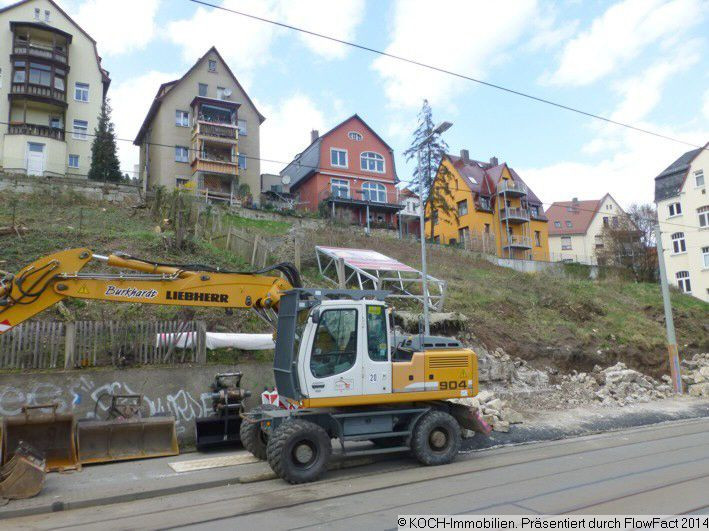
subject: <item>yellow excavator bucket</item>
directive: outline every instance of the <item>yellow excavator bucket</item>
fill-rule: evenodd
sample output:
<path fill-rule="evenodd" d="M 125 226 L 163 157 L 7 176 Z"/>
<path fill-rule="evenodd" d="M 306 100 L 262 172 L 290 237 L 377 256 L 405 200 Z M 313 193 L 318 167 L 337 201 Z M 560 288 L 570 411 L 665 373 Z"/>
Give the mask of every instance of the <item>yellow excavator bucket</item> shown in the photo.
<path fill-rule="evenodd" d="M 3 464 L 7 464 L 13 456 L 21 441 L 25 441 L 40 454 L 44 456 L 46 462 L 45 467 L 47 472 L 56 471 L 76 470 L 80 469 L 75 443 L 75 421 L 72 413 L 57 413 L 58 403 L 29 406 L 24 406 L 20 415 L 3 418 L 2 437 L 2 452 Z M 51 409 L 52 413 L 44 413 L 39 410 Z"/>
<path fill-rule="evenodd" d="M 4 466 L 0 467 L 0 498 L 13 500 L 33 497 L 41 491 L 46 475 L 46 463 L 43 456 L 21 440 L 12 457 Z"/>

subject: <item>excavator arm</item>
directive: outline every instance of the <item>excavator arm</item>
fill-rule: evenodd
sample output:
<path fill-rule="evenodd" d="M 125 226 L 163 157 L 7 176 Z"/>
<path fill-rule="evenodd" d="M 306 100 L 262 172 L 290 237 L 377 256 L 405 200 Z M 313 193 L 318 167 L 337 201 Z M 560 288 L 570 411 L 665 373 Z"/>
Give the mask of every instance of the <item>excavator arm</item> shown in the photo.
<path fill-rule="evenodd" d="M 0 279 L 0 335 L 66 298 L 179 306 L 250 309 L 274 327 L 282 292 L 302 285 L 297 269 L 291 264 L 283 263 L 255 272 L 233 272 L 198 264 L 169 264 L 153 262 L 121 254 L 105 256 L 94 254 L 91 250 L 79 248 L 59 252 L 40 258 L 14 275 L 9 274 Z M 94 260 L 120 270 L 116 273 L 81 273 L 82 269 Z"/>

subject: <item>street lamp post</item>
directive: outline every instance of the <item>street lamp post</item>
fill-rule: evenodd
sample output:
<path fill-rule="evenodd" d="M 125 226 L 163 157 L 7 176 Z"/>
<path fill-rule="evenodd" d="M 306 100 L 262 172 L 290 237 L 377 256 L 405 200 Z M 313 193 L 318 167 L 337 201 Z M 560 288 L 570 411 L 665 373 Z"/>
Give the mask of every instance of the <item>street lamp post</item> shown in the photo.
<path fill-rule="evenodd" d="M 445 121 L 438 124 L 418 145 L 417 154 L 418 152 L 419 195 L 419 214 L 422 270 L 422 285 L 424 316 L 424 333 L 426 336 L 430 335 L 429 308 L 429 297 L 427 281 L 426 247 L 425 226 L 425 219 L 423 195 L 424 191 L 424 181 L 421 160 L 421 150 L 425 143 L 431 139 L 434 135 L 442 133 L 449 129 L 453 124 L 450 122 Z M 430 165 L 427 165 L 427 181 L 429 176 Z"/>

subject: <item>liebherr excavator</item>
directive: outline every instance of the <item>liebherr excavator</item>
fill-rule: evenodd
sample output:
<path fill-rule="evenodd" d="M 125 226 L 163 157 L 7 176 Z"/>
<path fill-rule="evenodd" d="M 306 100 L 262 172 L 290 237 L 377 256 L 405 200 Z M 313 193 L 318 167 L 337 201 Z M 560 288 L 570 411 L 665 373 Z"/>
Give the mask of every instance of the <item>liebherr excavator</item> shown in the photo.
<path fill-rule="evenodd" d="M 152 262 L 119 253 L 103 256 L 86 249 L 71 249 L 40 258 L 17 273 L 0 279 L 0 334 L 68 297 L 103 301 L 251 310 L 275 328 L 274 379 L 280 396 L 294 406 L 293 410 L 257 408 L 246 414 L 240 427 L 243 446 L 259 458 L 266 459 L 275 473 L 292 484 L 316 480 L 325 471 L 332 452 L 332 439 L 337 439 L 346 456 L 411 450 L 420 463 L 431 465 L 450 463 L 460 448 L 462 428 L 486 432 L 477 412 L 447 399 L 476 396 L 478 389 L 477 356 L 452 338 L 420 336 L 394 337 L 391 311 L 385 303 L 386 291 L 303 289 L 297 268 L 285 262 L 256 272 L 233 272 L 198 264 L 172 264 Z M 80 272 L 92 260 L 122 270 L 116 274 Z M 373 445 L 344 444 L 351 441 L 372 441 Z"/>

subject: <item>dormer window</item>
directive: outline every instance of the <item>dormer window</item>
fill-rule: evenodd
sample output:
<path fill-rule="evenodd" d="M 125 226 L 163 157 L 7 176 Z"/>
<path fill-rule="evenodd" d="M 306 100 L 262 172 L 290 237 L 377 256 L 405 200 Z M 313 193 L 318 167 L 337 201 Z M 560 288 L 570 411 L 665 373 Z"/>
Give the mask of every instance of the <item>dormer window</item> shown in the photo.
<path fill-rule="evenodd" d="M 363 137 L 359 132 L 354 131 L 350 131 L 348 134 L 348 138 L 351 140 L 356 141 L 362 141 Z"/>
<path fill-rule="evenodd" d="M 209 60 L 208 63 L 208 71 L 211 72 L 216 72 L 217 64 L 216 60 Z"/>

